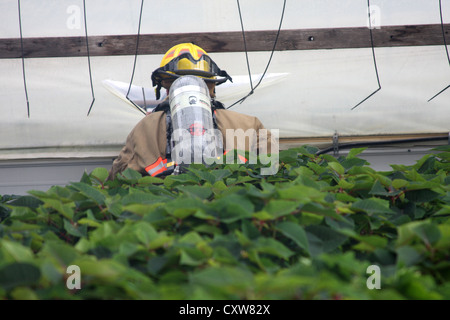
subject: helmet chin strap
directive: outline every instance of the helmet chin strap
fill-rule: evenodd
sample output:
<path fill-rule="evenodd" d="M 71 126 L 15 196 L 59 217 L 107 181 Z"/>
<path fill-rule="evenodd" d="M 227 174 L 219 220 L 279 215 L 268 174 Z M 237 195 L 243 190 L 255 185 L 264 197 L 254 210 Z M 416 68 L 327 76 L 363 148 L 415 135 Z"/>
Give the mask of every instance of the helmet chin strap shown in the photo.
<path fill-rule="evenodd" d="M 155 89 L 155 96 L 157 100 L 159 100 L 161 96 L 161 95 L 160 91 L 162 87 L 159 83 Z"/>

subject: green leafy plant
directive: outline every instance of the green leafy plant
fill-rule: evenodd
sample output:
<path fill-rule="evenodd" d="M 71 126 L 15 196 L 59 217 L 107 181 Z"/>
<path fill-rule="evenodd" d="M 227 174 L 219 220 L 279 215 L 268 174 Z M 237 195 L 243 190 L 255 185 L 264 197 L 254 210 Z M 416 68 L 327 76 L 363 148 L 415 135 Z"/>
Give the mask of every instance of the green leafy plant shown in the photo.
<path fill-rule="evenodd" d="M 450 221 L 450 147 L 439 147 L 412 166 L 392 165 L 391 171 L 377 172 L 358 156 L 365 148 L 352 149 L 346 157 L 318 156 L 316 147 L 305 146 L 279 152 L 280 167 L 276 175 L 260 176 L 261 164 L 226 164 L 207 167 L 192 164 L 186 173 L 163 179 L 142 175 L 132 170 L 126 170 L 113 181 L 107 181 L 108 170 L 99 167 L 66 187 L 55 186 L 46 191 L 30 191 L 28 196 L 0 196 L 0 296 L 4 299 L 442 299 L 450 299 Z M 381 270 L 381 288 L 375 290 L 368 287 L 368 267 L 374 265 Z M 70 289 L 68 267 L 74 265 L 80 267 L 80 289 Z"/>

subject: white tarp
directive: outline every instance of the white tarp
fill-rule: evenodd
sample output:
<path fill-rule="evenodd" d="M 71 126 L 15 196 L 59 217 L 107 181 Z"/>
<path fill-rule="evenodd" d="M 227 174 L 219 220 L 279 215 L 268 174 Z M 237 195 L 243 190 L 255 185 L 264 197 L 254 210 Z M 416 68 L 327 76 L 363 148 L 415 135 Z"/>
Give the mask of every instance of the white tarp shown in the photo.
<path fill-rule="evenodd" d="M 267 128 L 280 130 L 280 137 L 317 137 L 332 136 L 336 131 L 341 135 L 361 135 L 439 133 L 450 131 L 450 89 L 428 103 L 429 98 L 450 84 L 450 67 L 443 44 L 438 46 L 379 48 L 375 50 L 382 89 L 355 109 L 350 109 L 378 88 L 371 48 L 299 51 L 275 51 L 268 73 L 284 75 L 277 80 L 260 87 L 242 104 L 234 106 L 232 110 L 258 116 Z M 65 58 L 25 58 L 25 69 L 30 111 L 28 118 L 21 59 L 0 59 L 0 159 L 36 157 L 87 156 L 102 152 L 117 153 L 130 130 L 144 115 L 115 96 L 103 85 L 105 80 L 130 82 L 135 56 L 109 56 L 105 57 L 91 57 L 91 68 L 95 100 L 91 113 L 86 116 L 92 100 L 87 57 Z M 236 1 L 227 0 L 155 1 L 146 0 L 143 7 L 141 34 L 228 31 L 241 31 L 241 26 Z M 20 0 L 23 37 L 53 37 L 84 36 L 83 2 L 79 0 Z M 357 27 L 367 26 L 367 2 L 359 0 L 335 1 L 328 0 L 296 1 L 287 0 L 282 29 Z M 141 0 L 87 0 L 86 5 L 88 36 L 137 34 Z M 373 17 L 377 27 L 392 25 L 440 24 L 439 1 L 421 0 L 376 1 L 372 0 L 371 4 L 376 13 Z M 240 4 L 245 30 L 276 30 L 280 23 L 283 0 L 242 0 Z M 19 38 L 18 0 L 1 0 L 0 5 L 0 38 Z M 160 63 L 162 55 L 139 55 L 132 84 L 152 89 L 150 74 Z M 215 62 L 232 76 L 245 76 L 247 71 L 245 53 L 210 53 Z M 251 86 L 247 83 L 228 92 L 226 86 L 217 88 L 218 99 L 228 106 L 249 92 Z M 248 53 L 252 74 L 263 73 L 270 55 L 269 51 Z M 450 22 L 450 0 L 442 0 L 444 22 Z"/>

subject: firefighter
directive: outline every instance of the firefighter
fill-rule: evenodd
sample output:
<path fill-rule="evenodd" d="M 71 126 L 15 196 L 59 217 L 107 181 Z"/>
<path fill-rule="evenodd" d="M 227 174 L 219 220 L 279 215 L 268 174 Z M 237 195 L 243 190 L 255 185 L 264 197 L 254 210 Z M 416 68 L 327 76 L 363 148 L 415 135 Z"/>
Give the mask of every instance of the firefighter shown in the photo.
<path fill-rule="evenodd" d="M 252 146 L 259 150 L 261 145 L 265 144 L 264 151 L 270 152 L 271 148 L 270 133 L 266 136 L 260 138 L 259 133 L 266 129 L 258 118 L 233 111 L 224 108 L 223 104 L 215 99 L 215 86 L 233 80 L 225 71 L 220 69 L 203 49 L 191 43 L 181 43 L 170 48 L 164 56 L 159 67 L 153 72 L 151 78 L 158 100 L 160 96 L 160 90 L 163 88 L 169 92 L 172 85 L 178 78 L 188 75 L 199 77 L 205 82 L 209 92 L 211 114 L 214 126 L 222 135 L 222 143 L 226 148 L 225 152 L 231 149 L 251 151 Z M 173 149 L 171 143 L 173 130 L 169 94 L 166 99 L 162 102 L 151 112 L 146 115 L 132 130 L 127 137 L 125 145 L 121 150 L 118 156 L 113 162 L 112 167 L 109 172 L 109 180 L 115 179 L 116 175 L 128 168 L 134 169 L 142 174 L 148 174 L 152 176 L 162 176 L 172 173 L 176 166 L 171 153 Z M 226 142 L 227 129 L 232 129 L 241 133 L 251 129 L 257 135 L 248 135 L 242 139 L 235 135 Z"/>

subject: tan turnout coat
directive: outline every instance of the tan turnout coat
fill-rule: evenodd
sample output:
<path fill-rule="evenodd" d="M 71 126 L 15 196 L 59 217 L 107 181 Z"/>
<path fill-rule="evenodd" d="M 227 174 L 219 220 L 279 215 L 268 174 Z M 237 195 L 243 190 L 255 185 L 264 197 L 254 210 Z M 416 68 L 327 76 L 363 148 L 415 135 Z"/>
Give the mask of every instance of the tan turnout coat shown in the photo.
<path fill-rule="evenodd" d="M 140 121 L 137 124 L 127 137 L 125 145 L 118 156 L 114 161 L 110 170 L 108 179 L 112 180 L 119 173 L 128 168 L 134 169 L 144 174 L 149 173 L 148 168 L 155 164 L 158 160 L 165 159 L 166 155 L 167 138 L 166 131 L 166 116 L 163 111 L 159 111 L 148 114 Z M 262 148 L 270 154 L 271 148 L 271 135 L 269 131 L 266 139 L 259 134 L 261 129 L 265 129 L 263 125 L 257 117 L 247 115 L 225 109 L 216 109 L 215 113 L 218 129 L 222 132 L 224 149 L 233 149 L 250 151 L 250 146 L 256 146 L 259 151 L 262 144 L 266 145 L 268 149 Z M 226 129 L 241 129 L 245 132 L 249 129 L 254 129 L 257 133 L 255 137 L 251 136 L 243 141 L 235 138 L 235 142 L 226 141 Z M 257 141 L 250 141 L 256 137 Z"/>

